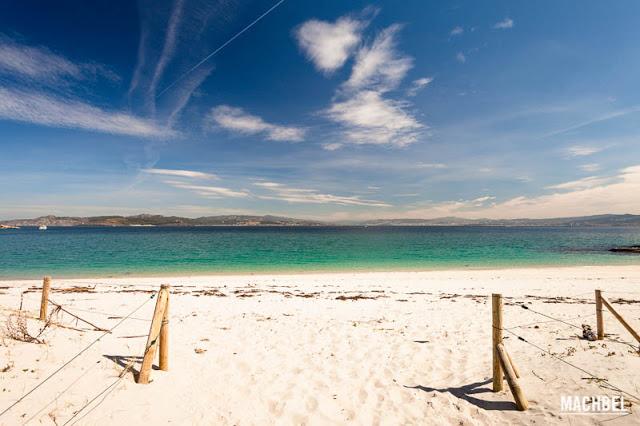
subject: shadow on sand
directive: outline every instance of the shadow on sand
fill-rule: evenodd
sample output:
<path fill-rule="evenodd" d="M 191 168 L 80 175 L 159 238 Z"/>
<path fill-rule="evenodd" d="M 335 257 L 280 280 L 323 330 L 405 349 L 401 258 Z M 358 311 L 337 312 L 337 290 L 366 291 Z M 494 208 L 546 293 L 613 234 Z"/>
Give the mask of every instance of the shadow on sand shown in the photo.
<path fill-rule="evenodd" d="M 142 364 L 143 356 L 114 355 L 102 355 L 106 358 L 125 369 L 128 368 L 132 373 L 136 381 L 138 380 L 139 372 L 139 366 Z M 159 366 L 152 365 L 152 370 L 159 370 Z"/>
<path fill-rule="evenodd" d="M 421 390 L 425 392 L 432 392 L 449 393 L 474 405 L 485 410 L 495 410 L 506 411 L 517 410 L 516 404 L 511 401 L 491 401 L 478 398 L 472 395 L 492 392 L 492 388 L 484 386 L 491 383 L 492 379 L 487 379 L 487 380 L 457 387 L 443 388 L 435 388 L 418 385 L 416 386 L 405 386 L 405 388 Z"/>

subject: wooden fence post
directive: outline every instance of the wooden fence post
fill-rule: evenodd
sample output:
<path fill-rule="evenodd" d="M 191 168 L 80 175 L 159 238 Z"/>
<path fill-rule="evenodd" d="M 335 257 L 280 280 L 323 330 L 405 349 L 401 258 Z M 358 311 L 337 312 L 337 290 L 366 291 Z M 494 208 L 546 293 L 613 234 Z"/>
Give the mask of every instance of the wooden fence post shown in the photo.
<path fill-rule="evenodd" d="M 514 363 L 509 353 L 505 351 L 507 355 L 509 362 L 515 374 L 516 378 L 520 378 L 520 373 L 518 369 Z"/>
<path fill-rule="evenodd" d="M 159 368 L 164 371 L 168 371 L 169 367 L 169 360 L 168 362 L 169 354 L 169 316 L 170 294 L 169 285 L 166 284 L 161 286 L 161 291 L 165 291 L 167 295 L 167 301 L 165 306 L 164 313 L 162 319 L 162 323 L 160 331 L 159 350 Z"/>
<path fill-rule="evenodd" d="M 160 331 L 168 297 L 168 291 L 161 288 L 157 295 L 157 299 L 151 324 L 149 334 L 144 353 L 143 360 L 138 378 L 138 383 L 145 384 L 149 383 L 149 378 L 151 369 L 160 337 Z"/>
<path fill-rule="evenodd" d="M 597 340 L 603 340 L 604 336 L 604 325 L 602 313 L 603 308 L 602 303 L 602 299 L 601 290 L 595 290 L 596 307 L 597 325 Z"/>
<path fill-rule="evenodd" d="M 528 402 L 519 384 L 508 354 L 502 343 L 501 343 L 496 346 L 500 362 L 505 373 L 506 379 L 519 411 L 526 411 L 528 408 Z"/>
<path fill-rule="evenodd" d="M 605 298 L 601 298 L 602 302 L 618 321 L 622 322 L 621 323 L 634 338 L 640 343 L 640 336 L 626 321 L 612 306 Z"/>
<path fill-rule="evenodd" d="M 500 362 L 498 350 L 498 344 L 502 343 L 502 295 L 493 293 L 492 296 L 492 343 L 493 365 L 493 391 L 498 392 L 503 390 L 503 374 Z"/>
<path fill-rule="evenodd" d="M 51 277 L 45 276 L 43 280 L 42 295 L 41 299 L 40 312 L 40 320 L 46 321 L 48 303 L 50 288 Z"/>

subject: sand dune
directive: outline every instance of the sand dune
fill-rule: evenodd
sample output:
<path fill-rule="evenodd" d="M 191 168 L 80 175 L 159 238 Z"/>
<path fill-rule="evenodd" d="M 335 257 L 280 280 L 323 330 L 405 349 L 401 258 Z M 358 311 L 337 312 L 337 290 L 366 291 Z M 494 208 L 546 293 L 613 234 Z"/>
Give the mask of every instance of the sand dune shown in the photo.
<path fill-rule="evenodd" d="M 600 287 L 628 321 L 640 329 L 640 270 L 636 267 L 578 267 L 499 270 L 188 277 L 54 280 L 51 298 L 67 309 L 104 328 L 109 328 L 151 296 L 145 290 L 157 289 L 160 283 L 172 284 L 170 372 L 152 371 L 150 385 L 137 385 L 131 372 L 119 377 L 125 365 L 143 353 L 154 301 L 147 302 L 140 310 L 0 418 L 0 424 L 149 424 L 500 424 L 590 424 L 616 418 L 606 424 L 637 424 L 640 420 L 635 403 L 628 416 L 561 414 L 560 395 L 616 394 L 597 381 L 506 333 L 505 344 L 522 373 L 521 384 L 530 402 L 530 411 L 517 412 L 509 391 L 491 393 L 491 292 L 501 292 L 505 298 L 505 327 L 632 394 L 640 394 L 640 357 L 633 339 L 609 313 L 604 315 L 609 338 L 593 343 L 578 338 L 582 331 L 521 308 L 523 303 L 537 311 L 577 325 L 588 323 L 595 327 L 593 290 Z M 46 344 L 24 343 L 4 337 L 0 355 L 0 411 L 5 409 L 101 334 L 61 313 L 56 321 L 75 329 L 52 326 L 43 333 Z M 20 307 L 21 293 L 40 281 L 8 281 L 0 283 L 1 324 Z M 36 290 L 24 294 L 23 308 L 30 316 L 37 316 L 40 293 Z M 30 330 L 35 334 L 39 322 L 29 319 Z"/>

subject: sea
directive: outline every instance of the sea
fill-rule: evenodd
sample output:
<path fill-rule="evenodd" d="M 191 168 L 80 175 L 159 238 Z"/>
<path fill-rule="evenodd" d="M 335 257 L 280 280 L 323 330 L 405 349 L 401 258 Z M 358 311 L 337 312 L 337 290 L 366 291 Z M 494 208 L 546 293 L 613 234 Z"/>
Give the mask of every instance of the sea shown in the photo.
<path fill-rule="evenodd" d="M 358 271 L 384 271 L 596 265 L 640 265 L 640 255 L 610 253 L 608 249 L 617 246 L 640 244 L 640 228 L 611 227 L 601 228 L 543 227 L 483 227 L 475 226 L 453 227 L 246 227 L 50 227 L 45 231 L 30 227 L 0 230 L 0 279 L 31 279 L 49 275 L 62 278 L 248 273 Z"/>

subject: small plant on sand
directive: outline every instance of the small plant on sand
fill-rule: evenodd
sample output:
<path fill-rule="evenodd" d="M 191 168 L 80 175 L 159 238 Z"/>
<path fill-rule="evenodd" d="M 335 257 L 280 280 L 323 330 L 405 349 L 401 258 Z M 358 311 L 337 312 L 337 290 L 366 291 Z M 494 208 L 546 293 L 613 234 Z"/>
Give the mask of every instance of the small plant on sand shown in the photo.
<path fill-rule="evenodd" d="M 29 343 L 45 344 L 45 341 L 41 338 L 46 329 L 50 327 L 58 313 L 60 309 L 57 306 L 50 314 L 45 324 L 41 327 L 37 334 L 33 335 L 30 332 L 28 328 L 27 318 L 23 311 L 12 314 L 8 317 L 5 326 L 5 336 L 14 340 Z"/>

